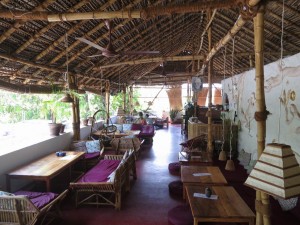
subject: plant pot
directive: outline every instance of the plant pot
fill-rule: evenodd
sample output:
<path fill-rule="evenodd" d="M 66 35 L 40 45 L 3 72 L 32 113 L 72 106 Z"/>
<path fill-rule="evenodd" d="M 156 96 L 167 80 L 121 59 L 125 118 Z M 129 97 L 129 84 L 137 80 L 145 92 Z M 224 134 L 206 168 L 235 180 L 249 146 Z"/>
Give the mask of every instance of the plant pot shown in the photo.
<path fill-rule="evenodd" d="M 59 135 L 62 125 L 61 123 L 49 123 L 50 135 L 53 136 L 59 136 Z"/>
<path fill-rule="evenodd" d="M 83 119 L 82 122 L 84 126 L 88 126 L 89 119 Z"/>
<path fill-rule="evenodd" d="M 60 132 L 58 133 L 64 133 L 64 130 L 66 125 L 64 124 L 63 123 L 60 129 Z"/>

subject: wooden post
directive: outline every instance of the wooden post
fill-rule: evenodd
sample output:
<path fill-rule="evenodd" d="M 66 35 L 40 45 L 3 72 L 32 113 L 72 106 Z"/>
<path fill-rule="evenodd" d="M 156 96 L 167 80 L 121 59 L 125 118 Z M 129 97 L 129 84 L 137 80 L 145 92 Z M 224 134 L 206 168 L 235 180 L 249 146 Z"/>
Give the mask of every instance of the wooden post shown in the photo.
<path fill-rule="evenodd" d="M 73 93 L 72 97 L 73 99 L 72 106 L 73 124 L 72 122 L 73 134 L 73 140 L 75 141 L 80 140 L 80 115 L 79 102 L 79 98 L 74 95 Z M 77 88 L 75 75 L 72 75 L 68 73 L 67 76 L 67 80 L 69 89 L 74 91 L 77 92 Z"/>
<path fill-rule="evenodd" d="M 133 89 L 132 84 L 129 89 L 129 110 L 131 117 L 133 114 Z"/>
<path fill-rule="evenodd" d="M 107 114 L 106 123 L 109 124 L 110 112 L 109 107 L 110 109 L 110 83 L 107 79 L 105 82 L 105 98 L 106 114 Z"/>
<path fill-rule="evenodd" d="M 126 109 L 126 86 L 124 83 L 123 88 L 123 109 L 126 113 L 127 112 Z"/>
<path fill-rule="evenodd" d="M 211 158 L 213 154 L 212 135 L 212 115 L 211 111 L 212 99 L 212 58 L 208 63 L 208 109 L 207 113 L 208 121 L 208 143 L 207 150 L 210 157 L 211 155 Z M 209 52 L 212 48 L 212 32 L 211 25 L 208 30 L 208 50 Z M 208 20 L 210 20 L 211 16 L 211 11 L 209 11 L 208 14 Z"/>
<path fill-rule="evenodd" d="M 264 53 L 263 55 L 264 47 L 264 7 L 261 7 L 258 12 L 254 20 L 254 33 L 255 55 L 255 63 L 256 95 L 256 107 L 255 118 L 257 122 L 257 143 L 258 159 L 265 148 L 266 124 L 267 117 L 265 101 L 264 86 Z M 257 190 L 256 197 L 256 225 L 271 225 L 270 219 L 269 209 L 269 197 L 267 194 Z"/>

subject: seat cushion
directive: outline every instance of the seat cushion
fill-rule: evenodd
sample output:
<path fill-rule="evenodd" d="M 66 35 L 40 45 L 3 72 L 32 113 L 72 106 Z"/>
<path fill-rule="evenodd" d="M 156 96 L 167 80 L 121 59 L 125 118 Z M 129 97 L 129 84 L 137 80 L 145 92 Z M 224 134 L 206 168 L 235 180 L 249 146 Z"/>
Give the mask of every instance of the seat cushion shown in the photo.
<path fill-rule="evenodd" d="M 169 193 L 173 196 L 182 198 L 183 196 L 183 184 L 181 180 L 178 180 L 170 182 L 168 186 L 169 188 Z"/>
<path fill-rule="evenodd" d="M 193 218 L 191 210 L 188 204 L 184 204 L 186 205 L 179 205 L 173 208 L 168 211 L 168 219 L 169 225 L 193 225 Z"/>
<path fill-rule="evenodd" d="M 48 204 L 55 199 L 58 195 L 58 194 L 50 192 L 40 192 L 22 191 L 18 191 L 13 194 L 18 195 L 22 195 L 27 196 L 30 200 L 36 207 L 40 209 L 47 205 Z"/>
<path fill-rule="evenodd" d="M 169 163 L 168 167 L 170 174 L 180 176 L 180 172 L 181 164 L 178 162 L 171 162 L 173 163 Z"/>
<path fill-rule="evenodd" d="M 100 152 L 95 152 L 93 153 L 86 153 L 84 156 L 85 159 L 94 159 L 100 156 Z"/>
<path fill-rule="evenodd" d="M 120 163 L 120 160 L 101 160 L 100 162 L 87 172 L 84 176 L 79 179 L 78 183 L 89 182 L 104 182 L 108 181 L 108 176 L 117 168 Z"/>

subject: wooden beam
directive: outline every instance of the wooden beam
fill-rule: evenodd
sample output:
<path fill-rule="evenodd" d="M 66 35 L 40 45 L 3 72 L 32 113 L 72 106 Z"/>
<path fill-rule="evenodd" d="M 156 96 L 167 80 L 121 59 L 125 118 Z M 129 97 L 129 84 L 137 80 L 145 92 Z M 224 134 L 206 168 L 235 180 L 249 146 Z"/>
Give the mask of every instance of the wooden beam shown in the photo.
<path fill-rule="evenodd" d="M 111 64 L 103 66 L 99 66 L 101 67 L 99 68 L 92 69 L 96 71 L 100 71 L 103 69 L 108 68 L 121 66 L 126 65 L 133 65 L 151 63 L 157 63 L 167 61 L 182 61 L 199 60 L 203 60 L 205 57 L 203 55 L 199 55 L 197 56 L 175 56 L 163 57 L 159 57 L 143 59 L 127 61 L 116 63 Z"/>
<path fill-rule="evenodd" d="M 107 19 L 113 19 L 117 18 L 124 19 L 148 19 L 152 17 L 163 16 L 168 16 L 174 14 L 195 13 L 207 10 L 216 9 L 222 9 L 227 8 L 238 7 L 241 1 L 239 0 L 215 0 L 211 1 L 207 0 L 196 3 L 187 4 L 172 6 L 166 6 L 150 7 L 145 9 L 139 10 L 133 10 L 107 11 L 81 12 L 82 13 L 75 12 L 65 13 L 51 14 L 47 12 L 41 11 L 28 12 L 22 11 L 12 11 L 14 10 L 0 12 L 0 18 L 15 19 L 27 21 L 38 20 L 52 22 L 67 21 L 84 20 Z"/>

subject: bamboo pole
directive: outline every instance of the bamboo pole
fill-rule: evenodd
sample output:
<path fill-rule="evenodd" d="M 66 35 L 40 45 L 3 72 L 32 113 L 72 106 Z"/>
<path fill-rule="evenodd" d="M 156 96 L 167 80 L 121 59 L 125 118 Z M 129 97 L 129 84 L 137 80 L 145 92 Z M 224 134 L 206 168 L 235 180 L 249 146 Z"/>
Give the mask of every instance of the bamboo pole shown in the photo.
<path fill-rule="evenodd" d="M 258 159 L 263 151 L 265 147 L 266 125 L 266 110 L 264 88 L 264 27 L 264 7 L 261 7 L 257 15 L 254 19 L 254 34 L 255 54 L 256 92 L 256 109 L 255 118 L 257 122 L 257 143 Z M 263 207 L 256 207 L 256 225 L 271 225 L 270 216 L 268 210 L 269 204 L 269 196 L 261 191 L 257 191 L 256 196 L 256 202 L 258 206 L 260 205 Z M 259 209 L 264 208 L 264 211 Z"/>
<path fill-rule="evenodd" d="M 129 110 L 131 117 L 133 114 L 133 89 L 132 84 L 129 88 Z"/>
<path fill-rule="evenodd" d="M 206 57 L 204 61 L 201 69 L 199 70 L 198 75 L 200 75 L 204 73 L 204 69 L 205 69 L 208 63 L 218 51 L 228 43 L 240 30 L 244 25 L 246 22 L 246 18 L 245 20 L 241 13 L 234 25 L 226 35 L 220 40 L 215 45 L 210 51 Z M 253 7 L 257 6 L 260 2 L 262 0 L 248 0 L 244 5 L 248 7 L 245 7 L 250 9 Z"/>
<path fill-rule="evenodd" d="M 110 109 L 110 82 L 107 80 L 106 79 L 105 86 L 105 104 L 107 117 L 106 120 L 106 124 L 109 124 L 110 112 L 109 107 Z"/>
<path fill-rule="evenodd" d="M 208 143 L 207 150 L 210 157 L 212 157 L 213 153 L 212 138 L 212 115 L 211 111 L 212 99 L 212 64 L 213 59 L 211 59 L 208 63 L 208 109 L 207 113 L 208 121 Z M 208 51 L 210 51 L 212 47 L 212 32 L 211 25 L 208 29 Z M 208 14 L 208 20 L 210 20 L 211 16 L 212 16 L 211 11 Z"/>
<path fill-rule="evenodd" d="M 126 113 L 126 86 L 127 85 L 123 84 L 123 109 Z"/>
<path fill-rule="evenodd" d="M 30 20 L 41 20 L 51 22 L 83 20 L 106 19 L 112 19 L 116 18 L 125 19 L 140 18 L 144 19 L 148 19 L 152 17 L 163 16 L 168 16 L 177 13 L 194 13 L 204 11 L 204 10 L 219 9 L 238 7 L 240 0 L 216 0 L 212 1 L 206 0 L 199 3 L 186 4 L 182 5 L 161 6 L 151 7 L 145 9 L 139 10 L 129 10 L 111 11 L 109 12 L 105 11 L 83 12 L 81 13 L 75 12 L 52 14 L 42 11 L 27 12 L 13 11 L 4 11 L 0 12 L 0 18 L 15 19 L 27 21 Z"/>
<path fill-rule="evenodd" d="M 199 55 L 195 56 L 179 56 L 161 57 L 154 57 L 143 59 L 127 61 L 110 64 L 99 67 L 101 68 L 94 69 L 97 71 L 101 71 L 101 69 L 109 68 L 113 67 L 117 67 L 125 65 L 133 65 L 151 63 L 160 63 L 164 61 L 179 61 L 198 60 L 204 60 L 205 57 L 202 55 Z"/>

